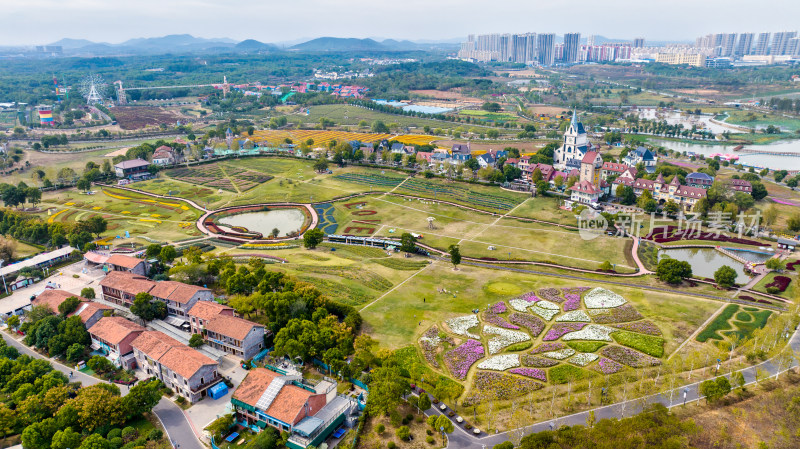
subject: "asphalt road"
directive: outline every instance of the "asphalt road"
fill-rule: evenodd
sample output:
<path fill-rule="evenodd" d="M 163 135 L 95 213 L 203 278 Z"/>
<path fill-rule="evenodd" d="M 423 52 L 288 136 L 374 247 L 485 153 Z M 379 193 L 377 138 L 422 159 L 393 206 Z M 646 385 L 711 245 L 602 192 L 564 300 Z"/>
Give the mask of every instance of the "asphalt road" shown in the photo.
<path fill-rule="evenodd" d="M 160 402 L 154 407 L 153 412 L 158 418 L 166 430 L 166 432 L 174 447 L 182 449 L 207 449 L 204 445 L 198 440 L 182 410 L 173 402 L 166 398 L 162 398 Z M 39 354 L 2 331 L 2 337 L 9 345 L 18 349 L 21 354 L 25 354 L 33 357 L 49 361 L 55 369 L 69 376 L 72 372 L 72 381 L 79 381 L 85 386 L 97 384 L 104 381 L 88 375 Z M 126 395 L 128 391 L 127 386 L 120 386 L 121 394 Z"/>

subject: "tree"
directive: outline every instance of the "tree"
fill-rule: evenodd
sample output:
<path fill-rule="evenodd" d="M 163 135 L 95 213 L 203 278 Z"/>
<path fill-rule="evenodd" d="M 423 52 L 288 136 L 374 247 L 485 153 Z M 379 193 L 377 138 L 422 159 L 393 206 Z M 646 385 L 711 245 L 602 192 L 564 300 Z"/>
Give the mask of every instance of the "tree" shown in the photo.
<path fill-rule="evenodd" d="M 136 296 L 130 308 L 131 312 L 145 321 L 151 321 L 156 318 L 163 319 L 166 315 L 166 305 L 162 302 L 158 301 L 154 301 L 152 296 L 148 293 L 144 292 L 140 292 Z"/>
<path fill-rule="evenodd" d="M 400 250 L 404 252 L 411 253 L 416 252 L 416 238 L 412 234 L 408 233 L 403 233 L 401 236 L 401 241 Z"/>
<path fill-rule="evenodd" d="M 410 439 L 411 435 L 409 427 L 404 425 L 405 426 L 401 426 L 396 430 L 396 434 L 398 438 L 404 441 L 408 441 Z"/>
<path fill-rule="evenodd" d="M 538 195 L 547 196 L 547 193 L 549 189 L 549 183 L 543 180 L 541 180 L 535 183 L 536 187 L 536 194 Z"/>
<path fill-rule="evenodd" d="M 128 420 L 141 416 L 142 414 L 150 412 L 155 405 L 160 401 L 162 395 L 161 392 L 162 382 L 156 379 L 138 383 L 130 389 L 129 393 L 122 399 L 122 404 L 125 415 Z"/>
<path fill-rule="evenodd" d="M 481 110 L 482 109 L 489 112 L 498 112 L 502 109 L 500 105 L 501 104 L 499 104 L 495 102 L 486 102 L 481 106 Z"/>
<path fill-rule="evenodd" d="M 98 215 L 99 216 L 94 216 L 80 222 L 81 228 L 93 234 L 98 238 L 99 238 L 101 234 L 107 230 L 108 223 L 106 219 Z"/>
<path fill-rule="evenodd" d="M 322 230 L 318 229 L 311 229 L 306 232 L 303 237 L 304 246 L 308 249 L 312 249 L 316 248 L 319 244 L 323 242 L 324 234 Z"/>
<path fill-rule="evenodd" d="M 81 290 L 80 295 L 82 297 L 88 299 L 95 299 L 95 290 L 90 287 L 86 287 Z"/>
<path fill-rule="evenodd" d="M 786 266 L 786 262 L 781 260 L 777 257 L 773 257 L 773 258 L 768 259 L 765 264 L 765 267 L 771 270 L 780 271 L 782 271 Z"/>
<path fill-rule="evenodd" d="M 201 347 L 204 343 L 204 339 L 202 335 L 200 334 L 192 334 L 189 340 L 189 346 L 193 348 Z"/>
<path fill-rule="evenodd" d="M 28 187 L 25 192 L 27 200 L 34 207 L 41 202 L 42 194 L 41 189 L 34 187 Z"/>
<path fill-rule="evenodd" d="M 13 315 L 7 319 L 7 325 L 12 328 L 17 328 L 20 324 L 20 319 L 18 315 Z"/>
<path fill-rule="evenodd" d="M 81 433 L 73 431 L 71 427 L 67 427 L 66 429 L 57 431 L 54 435 L 51 445 L 51 449 L 76 449 L 80 446 L 82 437 Z"/>
<path fill-rule="evenodd" d="M 767 196 L 768 194 L 766 187 L 762 183 L 757 181 L 751 182 L 752 189 L 751 193 L 752 197 L 755 201 L 759 201 Z"/>
<path fill-rule="evenodd" d="M 796 232 L 800 231 L 800 214 L 795 214 L 787 220 L 787 226 L 790 231 Z"/>
<path fill-rule="evenodd" d="M 676 216 L 678 213 L 680 209 L 679 205 L 674 201 L 672 200 L 668 200 L 665 204 L 663 208 L 664 213 L 670 216 Z"/>
<path fill-rule="evenodd" d="M 94 433 L 88 436 L 81 444 L 78 449 L 110 449 L 110 445 L 108 441 L 99 434 Z"/>
<path fill-rule="evenodd" d="M 324 157 L 320 157 L 314 164 L 313 167 L 315 171 L 319 173 L 324 172 L 328 170 L 328 161 Z"/>
<path fill-rule="evenodd" d="M 161 245 L 157 244 L 151 244 L 147 246 L 145 251 L 145 255 L 147 259 L 157 258 L 160 254 L 162 247 Z"/>
<path fill-rule="evenodd" d="M 228 431 L 233 425 L 235 421 L 234 415 L 231 413 L 219 417 L 205 428 L 211 433 L 212 437 L 216 440 L 220 438 L 228 432 Z"/>
<path fill-rule="evenodd" d="M 377 120 L 372 123 L 371 129 L 373 133 L 384 134 L 386 134 L 390 132 L 389 128 L 383 121 Z"/>
<path fill-rule="evenodd" d="M 76 188 L 79 190 L 86 192 L 87 191 L 91 188 L 91 181 L 84 177 L 78 180 L 76 184 Z"/>
<path fill-rule="evenodd" d="M 613 271 L 613 267 L 609 260 L 607 260 L 602 263 L 601 264 L 599 268 L 601 271 L 605 271 L 608 272 Z"/>
<path fill-rule="evenodd" d="M 161 249 L 158 257 L 161 262 L 166 263 L 172 263 L 177 256 L 177 252 L 175 248 L 171 245 L 167 245 Z"/>
<path fill-rule="evenodd" d="M 67 361 L 72 362 L 77 362 L 82 359 L 85 352 L 85 346 L 79 343 L 74 343 L 69 346 L 66 352 L 66 357 Z"/>
<path fill-rule="evenodd" d="M 436 430 L 441 432 L 443 427 L 445 433 L 450 433 L 454 431 L 454 427 L 452 422 L 447 416 L 443 415 L 438 415 L 436 422 Z"/>
<path fill-rule="evenodd" d="M 5 403 L 0 406 L 0 435 L 5 443 L 5 438 L 13 433 L 18 421 L 17 414 L 9 408 Z"/>
<path fill-rule="evenodd" d="M 409 386 L 406 380 L 401 376 L 399 367 L 390 365 L 377 367 L 371 373 L 371 378 L 369 383 L 370 397 L 367 406 L 373 416 L 380 414 L 388 415 L 390 411 L 396 410 L 400 403 L 401 396 L 409 391 Z"/>
<path fill-rule="evenodd" d="M 773 204 L 771 204 L 763 211 L 764 223 L 769 226 L 773 225 L 776 221 L 778 217 L 779 213 L 777 207 Z"/>
<path fill-rule="evenodd" d="M 428 410 L 431 406 L 431 401 L 427 393 L 422 393 L 419 397 L 418 406 L 420 410 L 424 411 Z"/>
<path fill-rule="evenodd" d="M 734 285 L 737 277 L 737 273 L 731 266 L 724 265 L 715 271 L 714 276 L 715 281 L 719 287 L 726 289 Z"/>
<path fill-rule="evenodd" d="M 59 312 L 62 316 L 66 316 L 76 310 L 78 306 L 82 301 L 78 297 L 72 296 L 65 299 L 58 307 Z"/>
<path fill-rule="evenodd" d="M 669 258 L 663 258 L 658 264 L 656 274 L 659 279 L 664 282 L 675 285 L 680 284 L 684 279 L 692 276 L 692 270 L 691 265 L 687 262 Z"/>
<path fill-rule="evenodd" d="M 721 399 L 731 392 L 731 385 L 729 381 L 726 377 L 722 376 L 714 380 L 707 380 L 700 384 L 700 393 L 706 397 L 707 403 L 712 403 Z"/>
<path fill-rule="evenodd" d="M 459 245 L 450 245 L 448 249 L 448 253 L 450 254 L 450 260 L 454 267 L 455 270 L 460 263 L 461 263 L 461 259 L 460 250 L 458 246 Z"/>

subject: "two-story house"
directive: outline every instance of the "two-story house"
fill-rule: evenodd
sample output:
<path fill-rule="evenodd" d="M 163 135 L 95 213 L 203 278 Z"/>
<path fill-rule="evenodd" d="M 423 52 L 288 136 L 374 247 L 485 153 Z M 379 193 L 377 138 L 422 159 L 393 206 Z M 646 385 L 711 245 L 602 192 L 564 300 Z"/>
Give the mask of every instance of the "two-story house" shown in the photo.
<path fill-rule="evenodd" d="M 59 307 L 67 298 L 76 297 L 81 301 L 74 311 L 70 312 L 67 316 L 78 316 L 88 329 L 103 317 L 106 312 L 113 312 L 113 308 L 91 301 L 87 299 L 60 289 L 46 289 L 32 301 L 32 306 L 42 306 L 47 307 L 53 314 L 60 314 Z"/>
<path fill-rule="evenodd" d="M 153 164 L 160 166 L 169 166 L 174 165 L 181 162 L 180 154 L 170 147 L 165 145 L 162 145 L 155 150 L 153 154 L 152 159 Z"/>
<path fill-rule="evenodd" d="M 197 351 L 158 331 L 144 331 L 131 342 L 138 367 L 148 376 L 154 376 L 163 382 L 166 386 L 193 403 L 206 396 L 209 388 L 222 381 L 222 377 L 219 375 L 217 362 Z"/>
<path fill-rule="evenodd" d="M 133 304 L 136 294 L 143 292 L 148 293 L 157 283 L 143 276 L 138 275 L 125 271 L 112 271 L 102 279 L 99 284 L 101 286 L 102 296 L 104 300 L 122 306 L 129 307 Z"/>
<path fill-rule="evenodd" d="M 265 327 L 263 326 L 235 316 L 232 308 L 217 303 L 213 301 L 198 301 L 188 312 L 192 333 L 199 333 L 203 335 L 206 344 L 214 348 L 247 360 L 252 358 L 264 348 Z"/>
<path fill-rule="evenodd" d="M 149 292 L 154 298 L 163 302 L 167 305 L 167 314 L 185 318 L 188 317 L 188 311 L 199 301 L 209 301 L 213 300 L 213 294 L 210 289 L 174 281 L 159 281 Z"/>
<path fill-rule="evenodd" d="M 102 352 L 111 362 L 125 369 L 134 369 L 136 366 L 136 360 L 133 353 L 132 343 L 141 333 L 147 330 L 143 327 L 122 317 L 104 317 L 87 330 L 91 338 L 91 347 L 96 351 Z"/>
<path fill-rule="evenodd" d="M 105 262 L 111 271 L 125 271 L 142 276 L 146 276 L 149 271 L 149 265 L 145 260 L 122 254 L 112 254 Z"/>
<path fill-rule="evenodd" d="M 752 193 L 752 185 L 749 181 L 742 179 L 731 179 L 729 183 L 729 187 L 734 191 L 748 193 Z"/>
<path fill-rule="evenodd" d="M 135 180 L 149 178 L 151 175 L 148 169 L 150 164 L 142 159 L 138 158 L 132 160 L 122 161 L 114 166 L 116 175 L 117 177 Z"/>
<path fill-rule="evenodd" d="M 714 177 L 705 173 L 699 172 L 695 172 L 687 175 L 685 179 L 687 186 L 693 187 L 697 187 L 707 189 L 711 187 L 714 181 Z"/>
<path fill-rule="evenodd" d="M 630 167 L 635 167 L 640 163 L 644 166 L 646 173 L 654 173 L 655 171 L 657 160 L 652 151 L 644 147 L 641 146 L 628 152 L 628 154 L 623 158 L 623 162 Z"/>

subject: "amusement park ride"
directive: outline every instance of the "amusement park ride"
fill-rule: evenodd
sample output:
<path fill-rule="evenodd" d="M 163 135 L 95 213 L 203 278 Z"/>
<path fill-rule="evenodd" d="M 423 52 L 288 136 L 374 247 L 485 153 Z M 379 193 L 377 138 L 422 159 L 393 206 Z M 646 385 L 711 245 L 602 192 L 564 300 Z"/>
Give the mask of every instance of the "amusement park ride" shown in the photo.
<path fill-rule="evenodd" d="M 224 98 L 228 96 L 227 95 L 230 91 L 232 84 L 227 82 L 227 76 L 223 76 L 223 83 L 209 84 L 180 85 L 160 86 L 134 87 L 123 88 L 123 81 L 119 80 L 115 81 L 114 84 L 117 96 L 117 104 L 122 105 L 127 104 L 126 91 L 135 90 L 145 90 L 164 89 L 185 88 L 210 87 L 222 90 Z"/>

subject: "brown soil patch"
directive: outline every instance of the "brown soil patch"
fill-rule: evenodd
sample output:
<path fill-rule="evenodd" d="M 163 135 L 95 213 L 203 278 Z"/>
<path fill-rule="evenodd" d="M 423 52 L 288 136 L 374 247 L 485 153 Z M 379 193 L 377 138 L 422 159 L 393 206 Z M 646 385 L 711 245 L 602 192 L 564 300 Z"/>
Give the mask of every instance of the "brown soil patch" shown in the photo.
<path fill-rule="evenodd" d="M 551 106 L 534 106 L 529 108 L 528 108 L 531 113 L 536 114 L 544 114 L 553 116 L 565 114 L 569 115 L 571 112 L 563 107 Z"/>
<path fill-rule="evenodd" d="M 473 103 L 482 103 L 482 100 L 467 96 L 455 90 L 446 91 L 430 90 L 411 90 L 410 93 L 427 97 L 444 100 L 455 100 Z"/>
<path fill-rule="evenodd" d="M 180 114 L 174 111 L 158 107 L 137 107 L 128 106 L 124 107 L 115 107 L 112 111 L 120 127 L 125 130 L 139 129 L 148 126 L 156 126 L 162 124 L 172 124 L 176 121 L 185 118 Z"/>

